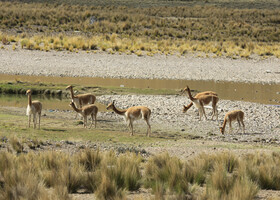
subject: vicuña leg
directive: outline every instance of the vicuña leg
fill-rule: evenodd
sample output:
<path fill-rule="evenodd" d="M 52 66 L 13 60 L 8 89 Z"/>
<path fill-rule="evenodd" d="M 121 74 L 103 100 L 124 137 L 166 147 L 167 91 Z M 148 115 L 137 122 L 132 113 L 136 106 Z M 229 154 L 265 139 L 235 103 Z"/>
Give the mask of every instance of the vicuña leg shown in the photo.
<path fill-rule="evenodd" d="M 28 127 L 30 128 L 31 119 L 31 115 L 28 115 Z"/>
<path fill-rule="evenodd" d="M 133 122 L 130 118 L 129 122 L 129 126 L 131 130 L 131 135 L 132 137 L 134 133 L 133 130 Z"/>
<path fill-rule="evenodd" d="M 37 121 L 36 117 L 36 113 L 34 114 L 33 115 L 33 122 L 34 130 L 36 127 L 36 121 Z"/>
<path fill-rule="evenodd" d="M 40 128 L 40 123 L 41 117 L 41 113 L 38 113 L 39 126 L 39 130 Z"/>
<path fill-rule="evenodd" d="M 87 128 L 87 116 L 84 116 L 84 128 Z"/>
<path fill-rule="evenodd" d="M 241 123 L 243 127 L 243 134 L 245 134 L 245 126 L 243 120 L 241 120 Z"/>
<path fill-rule="evenodd" d="M 229 134 L 233 133 L 232 132 L 232 124 L 231 123 L 233 122 L 229 121 Z"/>
<path fill-rule="evenodd" d="M 212 119 L 213 121 L 213 117 L 216 116 L 216 121 L 218 121 L 218 112 L 216 104 L 213 102 L 212 101 L 212 105 L 213 111 L 211 120 Z"/>
<path fill-rule="evenodd" d="M 147 130 L 147 134 L 145 135 L 149 137 L 151 132 L 151 126 L 148 119 L 145 119 L 146 122 L 148 127 Z"/>
<path fill-rule="evenodd" d="M 243 134 L 245 134 L 245 126 L 243 120 L 241 118 L 237 118 L 237 120 L 239 127 L 237 133 L 240 129 L 241 131 L 241 123 L 242 125 Z"/>

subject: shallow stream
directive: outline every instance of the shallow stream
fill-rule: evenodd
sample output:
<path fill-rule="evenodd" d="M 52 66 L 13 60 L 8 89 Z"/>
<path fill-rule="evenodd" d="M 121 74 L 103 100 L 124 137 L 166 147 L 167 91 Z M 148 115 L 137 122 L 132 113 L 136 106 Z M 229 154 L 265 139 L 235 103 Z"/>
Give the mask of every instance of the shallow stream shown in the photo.
<path fill-rule="evenodd" d="M 12 75 L 0 74 L 0 81 L 12 81 L 35 82 L 59 84 L 76 84 L 86 86 L 112 86 L 117 87 L 140 88 L 165 89 L 174 89 L 178 90 L 183 88 L 187 85 L 193 90 L 202 91 L 206 91 L 210 90 L 218 93 L 220 99 L 244 101 L 275 105 L 280 105 L 280 84 L 248 83 L 209 81 L 179 80 L 171 80 L 149 79 L 125 79 L 103 78 L 81 77 L 56 77 L 34 76 Z M 42 101 L 45 109 L 54 109 L 67 110 L 71 109 L 69 106 L 70 99 L 65 99 L 51 98 L 44 96 L 35 96 L 32 98 Z M 27 99 L 25 95 L 0 95 L 0 104 L 6 106 L 25 107 L 27 103 Z M 101 110 L 105 109 L 105 105 L 99 105 Z"/>

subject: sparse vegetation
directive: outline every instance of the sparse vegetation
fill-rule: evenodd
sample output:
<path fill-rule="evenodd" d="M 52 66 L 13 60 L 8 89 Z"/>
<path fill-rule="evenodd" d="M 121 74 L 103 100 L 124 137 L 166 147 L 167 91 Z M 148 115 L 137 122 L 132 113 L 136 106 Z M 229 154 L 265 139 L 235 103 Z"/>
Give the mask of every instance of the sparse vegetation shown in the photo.
<path fill-rule="evenodd" d="M 24 82 L 17 80 L 12 82 L 0 82 L 0 94 L 16 94 L 18 95 L 23 94 L 25 95 L 27 90 L 30 89 L 32 90 L 32 94 L 37 95 L 41 95 L 43 94 L 48 96 L 59 97 L 66 96 L 70 94 L 65 89 L 67 85 L 65 84 L 56 84 L 44 82 L 44 83 L 39 82 L 39 81 L 34 83 L 30 82 Z M 79 85 L 75 85 L 75 88 L 79 91 L 83 91 L 83 93 L 89 92 L 93 92 L 97 96 L 107 94 L 147 94 L 156 95 L 154 94 L 163 95 L 161 94 L 168 95 L 173 95 L 178 93 L 178 91 L 170 89 L 164 89 L 140 88 L 118 87 L 114 86 L 110 87 L 102 86 L 90 86 L 86 87 Z"/>
<path fill-rule="evenodd" d="M 69 194 L 74 193 L 81 189 L 86 189 L 87 192 L 95 193 L 98 199 L 124 199 L 126 191 L 133 191 L 137 190 L 141 187 L 151 188 L 156 198 L 164 198 L 165 196 L 174 195 L 181 199 L 195 198 L 206 199 L 254 199 L 260 188 L 279 190 L 279 174 L 276 169 L 279 164 L 279 153 L 264 154 L 249 154 L 239 157 L 230 153 L 221 153 L 209 155 L 202 154 L 187 161 L 183 161 L 175 157 L 171 157 L 167 153 L 159 155 L 152 156 L 146 160 L 139 155 L 128 153 L 117 155 L 113 152 L 102 152 L 86 149 L 71 156 L 65 153 L 51 151 L 38 153 L 17 154 L 18 156 L 8 152 L 0 151 L 0 180 L 1 184 L 0 199 L 4 199 L 11 195 L 15 199 L 23 198 L 36 199 L 70 199 Z M 195 178 L 203 169 L 204 181 L 197 182 L 204 188 L 204 192 L 199 194 L 189 187 L 192 185 L 196 185 Z M 200 168 L 196 172 L 194 168 Z M 202 159 L 206 161 L 202 164 Z M 143 173 L 139 173 L 143 169 Z"/>
<path fill-rule="evenodd" d="M 252 55 L 280 57 L 279 41 L 280 41 L 279 9 L 238 9 L 200 5 L 196 6 L 173 6 L 145 8 L 118 6 L 92 6 L 61 4 L 29 3 L 18 3 L 0 2 L 0 15 L 2 32 L 0 36 L 3 46 L 9 43 L 19 45 L 23 48 L 34 50 L 42 50 L 46 51 L 53 50 L 59 51 L 64 50 L 75 52 L 82 50 L 88 52 L 97 50 L 112 53 L 120 52 L 129 54 L 133 53 L 139 56 L 159 53 L 168 55 L 175 54 L 183 55 L 187 53 L 201 52 L 205 55 L 236 57 L 248 58 Z M 14 33 L 16 29 L 19 33 Z"/>

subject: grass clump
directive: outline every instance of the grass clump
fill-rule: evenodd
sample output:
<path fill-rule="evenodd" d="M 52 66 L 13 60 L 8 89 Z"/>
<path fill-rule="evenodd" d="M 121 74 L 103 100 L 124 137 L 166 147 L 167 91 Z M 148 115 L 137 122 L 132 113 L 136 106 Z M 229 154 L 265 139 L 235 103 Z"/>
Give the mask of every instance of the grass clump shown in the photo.
<path fill-rule="evenodd" d="M 110 178 L 110 180 L 115 182 L 118 188 L 125 189 L 131 191 L 133 191 L 139 189 L 140 185 L 141 174 L 140 173 L 140 166 L 141 158 L 132 153 L 133 154 L 129 154 L 121 155 L 118 158 L 114 153 L 110 152 L 105 157 L 103 161 L 101 169 L 101 173 L 106 175 L 106 176 Z"/>
<path fill-rule="evenodd" d="M 221 163 L 226 166 L 228 171 L 231 172 L 235 169 L 238 164 L 238 161 L 236 157 L 232 154 L 224 153 L 220 153 L 222 154 L 215 154 L 211 155 L 207 154 L 201 154 L 195 158 L 185 163 L 184 171 L 184 175 L 191 183 L 195 183 L 201 185 L 205 184 L 206 183 L 206 179 L 208 174 L 213 171 L 215 162 L 216 163 Z"/>
<path fill-rule="evenodd" d="M 280 153 L 279 153 L 273 152 L 275 153 L 267 154 L 262 153 L 260 154 L 250 154 L 246 156 L 247 164 L 247 172 L 250 178 L 260 186 L 260 188 L 265 189 L 280 190 L 280 171 L 279 171 L 277 166 L 279 166 L 280 164 Z"/>
<path fill-rule="evenodd" d="M 10 143 L 13 149 L 18 153 L 22 153 L 24 148 L 22 142 L 16 137 L 14 136 L 10 138 Z"/>
<path fill-rule="evenodd" d="M 167 154 L 160 154 L 162 155 L 155 156 L 149 159 L 145 167 L 145 187 L 152 188 L 154 193 L 159 197 L 163 197 L 164 194 L 175 194 L 184 196 L 189 193 L 188 180 L 184 177 L 182 172 L 183 170 L 183 163 L 177 158 L 171 157 Z"/>
<path fill-rule="evenodd" d="M 210 200 L 214 199 L 235 200 L 241 199 L 250 200 L 255 198 L 259 188 L 279 190 L 279 174 L 278 170 L 280 154 L 275 152 L 267 154 L 263 153 L 257 153 L 238 156 L 234 154 L 226 152 L 215 154 L 201 154 L 186 161 L 183 161 L 175 157 L 171 157 L 167 153 L 158 155 L 152 156 L 145 160 L 139 155 L 132 153 L 126 153 L 118 155 L 113 152 L 104 152 L 87 149 L 70 155 L 66 153 L 51 151 L 21 154 L 6 152 L 0 152 L 0 199 L 59 199 L 66 200 L 71 199 L 69 194 L 74 193 L 82 189 L 86 192 L 93 193 L 99 199 L 125 199 L 126 191 L 136 191 L 143 187 L 151 189 L 154 194 L 156 199 L 163 199 L 167 198 L 176 199 L 195 199 Z M 196 192 L 194 188 L 199 188 L 201 192 Z"/>
<path fill-rule="evenodd" d="M 244 168 L 240 167 L 236 167 L 230 172 L 228 166 L 223 163 L 215 163 L 213 170 L 207 179 L 206 190 L 205 195 L 204 193 L 203 199 L 218 199 L 239 200 L 237 199 L 251 200 L 255 197 L 259 190 L 257 184 L 250 179 L 245 172 Z"/>

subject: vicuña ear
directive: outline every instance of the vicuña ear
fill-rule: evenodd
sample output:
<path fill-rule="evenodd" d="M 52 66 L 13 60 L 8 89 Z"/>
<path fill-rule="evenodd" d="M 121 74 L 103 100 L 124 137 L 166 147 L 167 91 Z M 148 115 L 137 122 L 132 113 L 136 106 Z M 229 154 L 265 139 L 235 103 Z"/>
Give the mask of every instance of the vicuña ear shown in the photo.
<path fill-rule="evenodd" d="M 115 100 L 114 99 L 112 103 L 115 104 Z"/>

